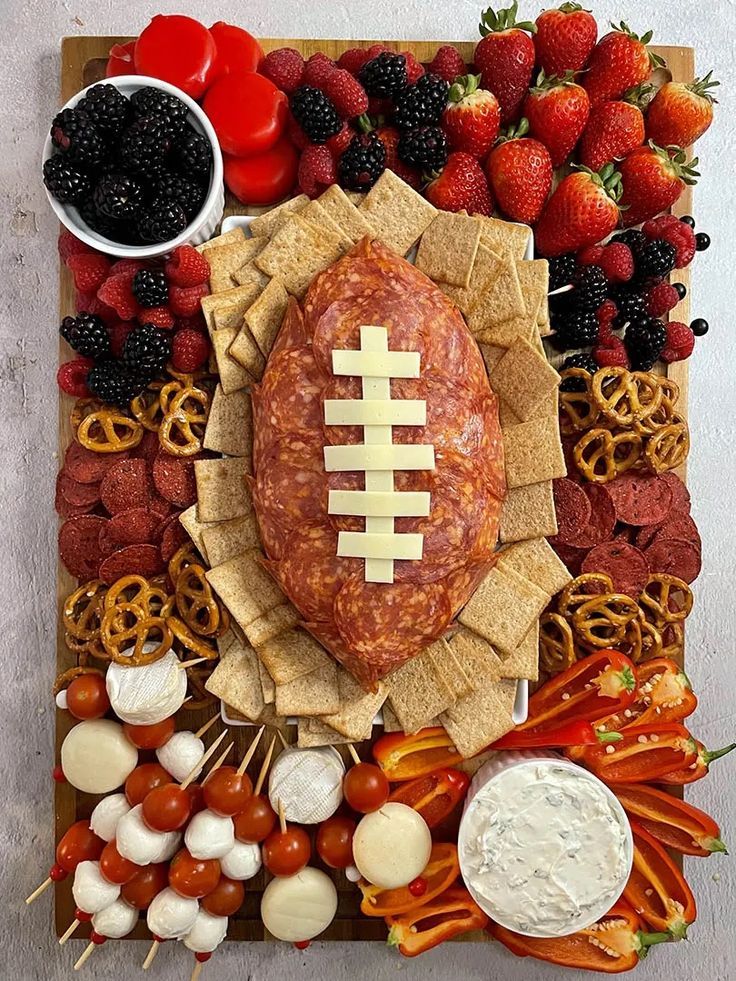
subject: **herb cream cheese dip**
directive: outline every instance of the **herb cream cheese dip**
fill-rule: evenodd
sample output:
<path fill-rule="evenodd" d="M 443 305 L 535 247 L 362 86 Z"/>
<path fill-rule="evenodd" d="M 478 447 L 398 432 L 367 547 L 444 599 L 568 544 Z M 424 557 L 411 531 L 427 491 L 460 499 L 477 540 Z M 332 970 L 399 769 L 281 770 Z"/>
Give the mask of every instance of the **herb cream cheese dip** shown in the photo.
<path fill-rule="evenodd" d="M 571 762 L 555 757 L 506 753 L 491 760 L 480 769 L 473 780 L 459 834 L 459 853 L 462 875 L 472 895 L 484 911 L 502 926 L 532 937 L 560 937 L 590 926 L 614 904 L 621 894 L 631 870 L 633 849 L 630 826 L 621 805 L 600 780 Z"/>

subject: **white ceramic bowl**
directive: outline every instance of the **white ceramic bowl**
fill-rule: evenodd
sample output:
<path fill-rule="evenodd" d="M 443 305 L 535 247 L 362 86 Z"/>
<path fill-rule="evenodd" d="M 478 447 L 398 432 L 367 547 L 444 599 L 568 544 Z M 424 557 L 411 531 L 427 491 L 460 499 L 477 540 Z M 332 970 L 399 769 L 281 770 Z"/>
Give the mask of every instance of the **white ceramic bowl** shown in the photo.
<path fill-rule="evenodd" d="M 128 97 L 137 90 L 146 87 L 156 88 L 180 99 L 190 109 L 188 120 L 196 130 L 206 136 L 212 148 L 213 162 L 208 192 L 201 211 L 179 236 L 171 241 L 141 246 L 126 245 L 115 242 L 96 233 L 83 222 L 75 205 L 59 203 L 47 190 L 47 196 L 52 208 L 64 226 L 82 241 L 91 247 L 113 256 L 121 258 L 129 257 L 141 259 L 165 255 L 186 242 L 197 246 L 213 237 L 222 218 L 224 205 L 223 162 L 216 134 L 208 118 L 198 104 L 182 91 L 168 83 L 152 77 L 137 75 L 123 75 L 108 80 L 112 84 Z M 74 108 L 92 86 L 88 86 L 67 102 L 61 109 Z M 42 163 L 55 152 L 49 132 L 44 143 Z"/>

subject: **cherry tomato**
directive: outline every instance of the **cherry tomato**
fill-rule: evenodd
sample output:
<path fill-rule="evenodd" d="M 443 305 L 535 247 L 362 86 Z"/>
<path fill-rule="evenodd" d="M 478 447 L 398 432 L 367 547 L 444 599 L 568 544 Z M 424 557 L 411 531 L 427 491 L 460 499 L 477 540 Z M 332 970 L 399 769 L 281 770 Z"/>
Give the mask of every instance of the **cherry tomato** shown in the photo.
<path fill-rule="evenodd" d="M 252 782 L 246 773 L 239 774 L 234 766 L 222 766 L 209 776 L 203 786 L 204 799 L 207 806 L 216 813 L 222 816 L 233 816 L 243 808 L 252 794 L 253 788 Z"/>
<path fill-rule="evenodd" d="M 105 842 L 91 831 L 88 821 L 77 821 L 69 827 L 58 843 L 56 850 L 56 861 L 59 866 L 68 873 L 73 873 L 80 862 L 88 860 L 98 860 L 105 846 Z"/>
<path fill-rule="evenodd" d="M 211 892 L 217 885 L 221 875 L 220 862 L 214 859 L 206 860 L 195 859 L 186 848 L 182 848 L 173 858 L 170 863 L 168 880 L 171 888 L 184 897 L 195 898 L 199 899 Z"/>
<path fill-rule="evenodd" d="M 188 785 L 186 792 L 190 795 L 191 805 L 190 817 L 206 809 L 206 805 L 204 798 L 203 788 L 201 784 L 195 782 Z"/>
<path fill-rule="evenodd" d="M 156 15 L 135 41 L 134 56 L 136 72 L 166 81 L 178 87 L 195 100 L 200 99 L 211 82 L 217 52 L 215 42 L 208 29 L 195 19 L 182 15 Z"/>
<path fill-rule="evenodd" d="M 109 882 L 121 885 L 126 883 L 136 876 L 141 867 L 126 859 L 118 852 L 115 840 L 111 839 L 105 846 L 100 856 L 100 872 Z"/>
<path fill-rule="evenodd" d="M 70 713 L 77 719 L 84 720 L 101 718 L 110 709 L 110 703 L 106 688 L 104 676 L 97 674 L 85 674 L 74 679 L 69 685 L 66 691 L 67 707 Z"/>
<path fill-rule="evenodd" d="M 381 769 L 374 764 L 364 763 L 358 763 L 349 770 L 344 778 L 343 789 L 345 798 L 352 808 L 361 813 L 369 813 L 377 810 L 385 804 L 389 795 L 389 786 L 387 778 Z"/>
<path fill-rule="evenodd" d="M 267 205 L 276 203 L 289 195 L 296 185 L 299 156 L 295 147 L 286 136 L 282 136 L 275 145 L 263 153 L 250 157 L 238 157 L 224 154 L 223 159 L 225 183 L 229 189 L 242 203 L 256 205 Z"/>
<path fill-rule="evenodd" d="M 174 831 L 182 827 L 190 817 L 192 808 L 192 798 L 186 789 L 182 789 L 178 784 L 168 783 L 154 788 L 147 794 L 142 803 L 142 817 L 148 827 L 156 831 Z"/>
<path fill-rule="evenodd" d="M 275 876 L 290 876 L 296 874 L 307 865 L 311 855 L 311 845 L 309 837 L 303 829 L 292 827 L 283 832 L 279 829 L 274 831 L 267 837 L 262 846 L 263 862 L 267 869 Z"/>
<path fill-rule="evenodd" d="M 159 763 L 145 763 L 136 767 L 126 779 L 124 787 L 127 800 L 131 807 L 141 804 L 149 792 L 157 787 L 173 782 L 171 777 Z"/>
<path fill-rule="evenodd" d="M 202 899 L 201 904 L 202 909 L 214 916 L 233 916 L 240 908 L 244 900 L 245 888 L 242 882 L 230 879 L 222 875 L 215 888 Z"/>
<path fill-rule="evenodd" d="M 158 723 L 147 725 L 132 725 L 124 722 L 123 727 L 125 734 L 131 743 L 140 749 L 156 749 L 164 745 L 171 737 L 175 730 L 175 722 L 172 716 Z"/>
<path fill-rule="evenodd" d="M 335 816 L 324 821 L 319 827 L 316 838 L 316 849 L 323 862 L 331 868 L 342 869 L 354 864 L 353 860 L 352 841 L 356 826 L 356 822 L 348 817 Z"/>
<path fill-rule="evenodd" d="M 124 44 L 116 44 L 111 47 L 105 73 L 107 78 L 121 75 L 136 74 L 134 62 L 135 39 Z"/>
<path fill-rule="evenodd" d="M 148 865 L 140 868 L 135 877 L 123 885 L 121 891 L 121 897 L 130 905 L 139 910 L 147 909 L 154 897 L 168 885 L 168 862 Z"/>
<path fill-rule="evenodd" d="M 218 21 L 210 27 L 210 33 L 215 41 L 217 52 L 213 74 L 213 80 L 224 74 L 237 71 L 257 72 L 264 55 L 257 40 L 249 33 L 241 28 L 222 21 Z"/>
<path fill-rule="evenodd" d="M 284 130 L 288 113 L 288 98 L 266 77 L 253 72 L 237 71 L 220 77 L 207 92 L 203 103 L 203 107 L 216 132 L 223 151 L 240 157 L 251 156 L 265 152 L 275 144 Z"/>
<path fill-rule="evenodd" d="M 242 811 L 234 816 L 235 837 L 242 842 L 253 843 L 260 843 L 271 833 L 277 821 L 277 816 L 265 794 L 251 796 Z"/>

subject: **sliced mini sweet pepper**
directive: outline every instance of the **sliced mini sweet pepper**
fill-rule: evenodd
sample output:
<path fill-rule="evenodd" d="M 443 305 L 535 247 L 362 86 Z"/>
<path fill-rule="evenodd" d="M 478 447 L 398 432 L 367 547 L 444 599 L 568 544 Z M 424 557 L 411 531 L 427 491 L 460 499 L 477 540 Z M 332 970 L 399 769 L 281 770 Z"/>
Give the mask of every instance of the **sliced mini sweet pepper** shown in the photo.
<path fill-rule="evenodd" d="M 677 722 L 665 726 L 653 725 L 628 728 L 620 732 L 623 738 L 615 743 L 583 747 L 572 747 L 565 752 L 568 758 L 585 766 L 606 783 L 637 783 L 654 781 L 674 769 L 685 767 L 696 760 L 696 743 L 685 727 Z"/>
<path fill-rule="evenodd" d="M 634 818 L 641 827 L 662 844 L 683 854 L 698 856 L 708 856 L 715 852 L 727 852 L 726 847 L 720 837 L 720 829 L 715 820 L 703 811 L 663 790 L 644 784 L 616 784 L 614 792 L 629 816 Z"/>
<path fill-rule="evenodd" d="M 736 749 L 736 742 L 714 751 L 708 751 L 702 742 L 695 740 L 697 756 L 694 760 L 684 764 L 672 771 L 658 777 L 657 782 L 661 784 L 682 786 L 692 783 L 706 776 L 713 761 L 726 755 Z"/>
<path fill-rule="evenodd" d="M 460 770 L 444 767 L 408 782 L 403 782 L 392 791 L 389 797 L 390 801 L 403 803 L 417 811 L 424 819 L 430 828 L 434 828 L 444 820 L 464 798 L 470 781 L 469 775 Z"/>
<path fill-rule="evenodd" d="M 651 933 L 643 932 L 641 920 L 626 903 L 620 901 L 608 913 L 589 928 L 564 937 L 546 939 L 529 937 L 517 934 L 495 923 L 490 924 L 488 932 L 507 947 L 513 953 L 521 957 L 529 956 L 566 967 L 611 974 L 624 972 L 633 969 L 647 954 L 650 946 L 671 940 L 671 936 L 666 932 Z"/>
<path fill-rule="evenodd" d="M 387 734 L 378 739 L 372 748 L 374 758 L 390 782 L 400 782 L 410 780 L 428 774 L 441 767 L 452 766 L 462 761 L 463 757 L 458 752 L 444 728 L 440 726 L 422 729 L 410 736 L 400 732 Z"/>
<path fill-rule="evenodd" d="M 382 917 L 399 915 L 426 905 L 446 890 L 457 878 L 460 872 L 457 848 L 453 843 L 434 843 L 429 862 L 420 876 L 426 888 L 418 896 L 413 893 L 409 885 L 391 889 L 384 889 L 361 879 L 358 884 L 363 896 L 360 909 L 363 914 L 370 917 Z"/>
<path fill-rule="evenodd" d="M 550 730 L 534 731 L 521 731 L 517 729 L 511 731 L 492 744 L 489 748 L 495 750 L 510 750 L 530 748 L 563 748 L 574 746 L 594 745 L 619 741 L 622 737 L 619 733 L 598 731 L 591 723 L 583 720 L 576 720 Z"/>
<path fill-rule="evenodd" d="M 697 698 L 693 692 L 688 677 L 676 662 L 668 658 L 655 658 L 636 665 L 637 687 L 634 699 L 624 710 L 601 720 L 598 725 L 608 731 L 619 730 L 627 726 L 660 723 L 679 722 L 693 713 L 697 705 Z"/>
<path fill-rule="evenodd" d="M 675 939 L 684 939 L 689 925 L 695 921 L 697 914 L 695 899 L 681 871 L 662 845 L 636 822 L 630 821 L 634 840 L 634 857 L 632 871 L 623 894 L 626 900 L 648 925 L 659 931 L 666 931 Z"/>
<path fill-rule="evenodd" d="M 402 955 L 409 957 L 416 956 L 436 946 L 444 941 L 469 931 L 483 929 L 488 924 L 488 917 L 475 902 L 464 887 L 455 884 L 426 904 L 401 915 L 385 917 L 389 928 L 388 945 L 397 947 Z"/>
<path fill-rule="evenodd" d="M 536 691 L 529 701 L 529 712 L 527 721 L 517 728 L 522 731 L 533 730 L 538 731 L 556 728 L 569 721 L 582 721 L 594 722 L 611 715 L 624 711 L 634 699 L 636 687 L 636 675 L 634 666 L 630 659 L 616 650 L 603 649 L 577 662 L 565 671 L 549 680 Z"/>

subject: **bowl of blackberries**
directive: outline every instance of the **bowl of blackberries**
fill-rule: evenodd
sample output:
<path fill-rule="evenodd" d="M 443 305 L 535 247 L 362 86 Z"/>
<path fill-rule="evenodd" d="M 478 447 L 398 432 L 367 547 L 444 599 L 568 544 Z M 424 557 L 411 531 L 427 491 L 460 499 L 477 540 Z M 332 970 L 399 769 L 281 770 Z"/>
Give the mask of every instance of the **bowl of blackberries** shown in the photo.
<path fill-rule="evenodd" d="M 222 216 L 224 205 L 223 168 L 217 137 L 205 113 L 190 97 L 172 85 L 151 77 L 132 75 L 89 86 L 70 100 L 54 117 L 43 151 L 43 179 L 51 205 L 61 221 L 75 236 L 93 248 L 118 257 L 146 258 L 166 254 L 183 243 L 200 244 L 213 236 Z"/>

